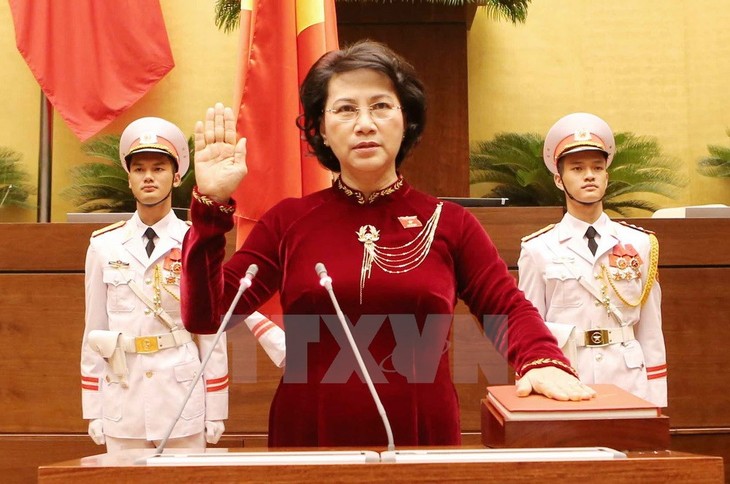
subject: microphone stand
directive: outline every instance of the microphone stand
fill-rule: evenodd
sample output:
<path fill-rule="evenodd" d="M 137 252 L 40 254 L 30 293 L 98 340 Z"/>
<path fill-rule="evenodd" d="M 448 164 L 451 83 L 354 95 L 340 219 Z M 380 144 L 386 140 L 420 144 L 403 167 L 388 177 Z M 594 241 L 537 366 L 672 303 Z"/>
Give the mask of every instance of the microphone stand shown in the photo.
<path fill-rule="evenodd" d="M 0 201 L 0 207 L 2 207 L 4 205 L 5 201 L 7 198 L 10 191 L 13 187 L 12 183 L 7 186 L 7 188 L 3 197 L 2 201 Z"/>
<path fill-rule="evenodd" d="M 214 341 L 205 357 L 201 362 L 200 366 L 184 400 L 183 401 L 176 416 L 163 439 L 155 450 L 153 457 L 161 455 L 180 417 L 196 386 L 202 375 L 204 370 L 222 335 L 243 292 L 251 286 L 252 280 L 256 275 L 258 268 L 255 264 L 251 264 L 247 270 L 245 276 L 240 279 L 239 289 L 229 307 L 220 326 L 217 331 Z M 146 460 L 147 456 L 142 459 Z"/>
<path fill-rule="evenodd" d="M 324 264 L 320 262 L 315 265 L 315 270 L 320 278 L 320 284 L 327 290 L 336 312 L 338 318 L 344 331 L 364 378 L 384 425 L 387 436 L 388 446 L 388 451 L 394 451 L 395 449 L 393 434 L 389 420 L 367 369 L 341 309 L 334 293 L 332 285 L 332 279 L 328 275 L 326 270 Z"/>

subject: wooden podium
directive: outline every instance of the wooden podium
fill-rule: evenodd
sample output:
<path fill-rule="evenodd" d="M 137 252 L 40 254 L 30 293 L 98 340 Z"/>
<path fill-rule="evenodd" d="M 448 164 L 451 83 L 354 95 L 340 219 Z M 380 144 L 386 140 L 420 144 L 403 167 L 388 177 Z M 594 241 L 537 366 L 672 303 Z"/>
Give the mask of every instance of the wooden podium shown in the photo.
<path fill-rule="evenodd" d="M 661 416 L 649 418 L 563 420 L 508 420 L 486 399 L 481 399 L 482 443 L 489 447 L 510 447 L 514 448 L 603 446 L 622 451 L 631 450 L 662 450 L 670 448 L 669 417 Z"/>
<path fill-rule="evenodd" d="M 612 484 L 642 482 L 671 483 L 719 483 L 723 481 L 723 458 L 667 451 L 642 453 L 637 452 L 629 453 L 628 458 L 602 460 L 523 462 L 451 463 L 379 463 L 310 465 L 185 466 L 162 467 L 133 464 L 141 454 L 134 451 L 125 451 L 115 454 L 105 454 L 39 467 L 38 482 L 42 484 L 90 482 L 138 483 L 174 482 L 178 484 L 206 482 L 224 483 L 233 482 L 389 482 L 462 482 L 475 481 L 512 482 L 560 482 L 568 478 L 574 482 L 608 483 Z"/>

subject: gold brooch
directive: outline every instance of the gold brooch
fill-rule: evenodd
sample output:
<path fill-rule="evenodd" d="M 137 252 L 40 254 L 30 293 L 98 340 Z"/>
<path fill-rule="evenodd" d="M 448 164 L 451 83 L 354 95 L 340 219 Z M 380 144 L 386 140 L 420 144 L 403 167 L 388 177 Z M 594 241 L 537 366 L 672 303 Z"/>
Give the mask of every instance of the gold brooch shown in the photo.
<path fill-rule="evenodd" d="M 374 226 L 370 225 L 363 226 L 356 232 L 358 236 L 358 240 L 362 243 L 367 244 L 371 244 L 379 240 L 379 232 Z"/>
<path fill-rule="evenodd" d="M 410 241 L 402 245 L 394 247 L 380 246 L 376 244 L 380 239 L 380 231 L 371 225 L 364 225 L 356 232 L 358 239 L 363 245 L 363 259 L 361 267 L 360 288 L 360 301 L 362 305 L 362 297 L 366 279 L 370 278 L 373 262 L 386 273 L 395 274 L 407 272 L 419 266 L 427 256 L 434 238 L 443 203 L 441 202 L 436 207 L 433 214 L 416 237 Z"/>

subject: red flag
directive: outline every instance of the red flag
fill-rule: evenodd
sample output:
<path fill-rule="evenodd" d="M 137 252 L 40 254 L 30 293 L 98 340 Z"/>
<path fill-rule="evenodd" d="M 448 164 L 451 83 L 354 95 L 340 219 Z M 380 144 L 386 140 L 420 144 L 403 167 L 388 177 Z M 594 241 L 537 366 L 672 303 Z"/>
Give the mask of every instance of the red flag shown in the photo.
<path fill-rule="evenodd" d="M 18 48 L 46 96 L 63 119 L 80 140 L 84 141 L 99 131 L 137 101 L 174 66 L 161 9 L 158 0 L 99 1 L 95 0 L 10 0 Z"/>
<path fill-rule="evenodd" d="M 296 119 L 300 112 L 298 96 L 299 85 L 313 63 L 325 52 L 338 48 L 335 5 L 334 0 L 243 0 L 241 15 L 241 66 L 235 107 L 239 108 L 237 119 L 238 136 L 247 138 L 247 156 L 248 174 L 233 196 L 240 201 L 237 216 L 237 245 L 240 246 L 254 224 L 265 211 L 284 198 L 301 196 L 331 186 L 331 174 L 320 165 L 315 157 L 309 154 L 296 125 Z"/>

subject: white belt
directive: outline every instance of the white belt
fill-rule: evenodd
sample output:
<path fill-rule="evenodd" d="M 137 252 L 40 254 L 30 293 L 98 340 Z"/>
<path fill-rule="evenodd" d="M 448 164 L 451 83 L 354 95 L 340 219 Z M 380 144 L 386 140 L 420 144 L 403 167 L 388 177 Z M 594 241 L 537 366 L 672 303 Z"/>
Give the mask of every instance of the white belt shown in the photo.
<path fill-rule="evenodd" d="M 153 353 L 165 349 L 177 347 L 192 341 L 192 337 L 190 333 L 182 328 L 168 333 L 157 335 L 133 337 L 127 336 L 122 336 L 122 347 L 126 353 L 138 353 L 142 354 L 149 353 Z"/>
<path fill-rule="evenodd" d="M 624 327 L 607 329 L 603 328 L 599 328 L 586 331 L 576 330 L 576 336 L 575 338 L 577 347 L 598 347 L 635 340 L 633 326 L 626 326 Z"/>

